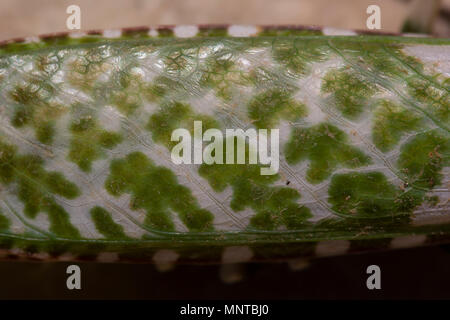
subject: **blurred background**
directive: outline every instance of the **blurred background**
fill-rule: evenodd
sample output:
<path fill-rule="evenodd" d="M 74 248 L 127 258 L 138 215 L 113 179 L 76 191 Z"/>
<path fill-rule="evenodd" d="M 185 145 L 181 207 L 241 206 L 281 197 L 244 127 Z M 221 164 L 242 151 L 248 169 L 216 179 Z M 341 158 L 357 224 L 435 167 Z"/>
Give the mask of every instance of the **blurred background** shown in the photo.
<path fill-rule="evenodd" d="M 66 31 L 66 7 L 72 4 L 80 5 L 81 10 L 82 30 L 170 24 L 219 24 L 223 23 L 240 24 L 291 24 L 314 25 L 348 29 L 366 29 L 367 7 L 373 3 L 381 8 L 381 30 L 388 32 L 400 32 L 410 16 L 427 26 L 431 19 L 431 31 L 436 35 L 447 38 L 450 34 L 450 0 L 326 0 L 94 0 L 0 0 L 0 40 L 60 31 Z"/>
<path fill-rule="evenodd" d="M 82 291 L 70 291 L 66 289 L 66 268 L 70 263 L 47 263 L 12 261 L 0 261 L 0 299 L 210 299 L 297 299 L 301 298 L 318 299 L 377 299 L 381 298 L 416 299 L 450 299 L 450 250 L 448 246 L 431 247 L 324 258 L 295 265 L 297 271 L 292 270 L 287 263 L 272 263 L 241 265 L 225 267 L 219 265 L 207 266 L 180 265 L 167 272 L 160 272 L 152 264 L 117 264 L 77 263 L 82 269 Z M 450 37 L 450 0 L 410 0 L 214 0 L 0 0 L 0 40 L 62 31 L 66 31 L 66 7 L 73 4 L 81 6 L 81 30 L 101 29 L 168 24 L 295 24 L 324 26 L 346 29 L 366 29 L 367 7 L 373 3 L 381 7 L 381 32 L 401 32 L 407 26 L 407 31 L 431 33 L 436 36 Z M 382 290 L 367 290 L 365 283 L 367 278 L 366 267 L 372 264 L 380 265 L 382 272 Z"/>

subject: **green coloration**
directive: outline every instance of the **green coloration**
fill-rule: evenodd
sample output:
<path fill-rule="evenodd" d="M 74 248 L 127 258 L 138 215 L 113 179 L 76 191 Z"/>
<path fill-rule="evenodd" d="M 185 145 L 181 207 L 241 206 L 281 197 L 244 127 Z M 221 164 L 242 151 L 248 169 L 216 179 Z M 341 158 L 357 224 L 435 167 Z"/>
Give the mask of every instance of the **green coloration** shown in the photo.
<path fill-rule="evenodd" d="M 104 48 L 100 47 L 101 48 L 92 48 L 92 50 L 88 50 L 85 55 L 79 56 L 68 64 L 68 67 L 70 71 L 66 76 L 65 81 L 73 87 L 81 90 L 87 94 L 91 95 L 96 92 L 98 80 L 103 73 L 111 70 L 114 66 L 106 62 Z"/>
<path fill-rule="evenodd" d="M 450 141 L 447 134 L 445 134 L 439 129 L 434 130 L 419 134 L 402 146 L 400 156 L 397 164 L 403 174 L 407 180 L 409 184 L 419 188 L 430 189 L 441 183 L 442 176 L 440 172 L 442 168 L 450 165 Z"/>
<path fill-rule="evenodd" d="M 113 90 L 110 94 L 109 100 L 111 105 L 115 106 L 122 114 L 128 116 L 134 113 L 144 102 L 153 99 L 147 94 L 148 88 L 148 84 L 144 83 L 140 76 L 132 74 L 126 72 L 122 72 L 116 76 L 111 80 L 112 86 L 117 86 L 117 90 Z"/>
<path fill-rule="evenodd" d="M 48 172 L 43 168 L 44 160 L 34 155 L 18 155 L 15 147 L 0 141 L 0 180 L 3 184 L 8 185 L 15 183 L 17 187 L 15 190 L 17 196 L 24 204 L 24 214 L 30 218 L 35 218 L 39 212 L 43 211 L 47 213 L 50 221 L 50 231 L 55 235 L 66 238 L 77 238 L 80 236 L 78 230 L 70 223 L 69 214 L 58 204 L 57 204 L 53 195 L 57 195 L 69 199 L 75 199 L 80 193 L 78 187 L 69 181 L 59 172 Z"/>
<path fill-rule="evenodd" d="M 166 28 L 161 28 L 157 30 L 158 32 L 158 37 L 164 38 L 169 37 L 173 37 L 174 35 L 174 34 L 173 30 Z"/>
<path fill-rule="evenodd" d="M 322 31 L 318 30 L 309 30 L 287 29 L 279 29 L 273 28 L 275 29 L 266 29 L 260 32 L 259 36 L 265 37 L 265 36 L 269 37 L 284 36 L 315 36 L 322 35 Z"/>
<path fill-rule="evenodd" d="M 391 150 L 399 141 L 404 134 L 412 131 L 418 128 L 421 121 L 421 117 L 416 112 L 405 109 L 405 108 L 390 101 L 385 100 L 381 100 L 374 112 L 374 116 L 372 132 L 372 138 L 374 143 L 381 151 L 386 152 Z"/>
<path fill-rule="evenodd" d="M 203 132 L 211 128 L 219 128 L 218 123 L 211 117 L 193 112 L 191 108 L 188 104 L 177 102 L 168 103 L 162 104 L 160 110 L 151 116 L 146 128 L 151 131 L 153 135 L 153 140 L 159 143 L 163 144 L 167 147 L 172 147 L 179 142 L 171 141 L 171 135 L 174 130 L 180 128 L 186 128 L 193 136 L 194 125 L 194 121 L 202 121 Z"/>
<path fill-rule="evenodd" d="M 411 95 L 416 99 L 423 104 L 425 110 L 433 115 L 438 119 L 441 119 L 445 124 L 450 125 L 450 97 L 449 93 L 450 89 L 450 86 L 446 85 L 436 85 L 437 82 L 434 81 L 431 83 L 425 79 L 418 77 L 414 77 L 407 80 L 408 88 Z"/>
<path fill-rule="evenodd" d="M 285 153 L 286 159 L 289 164 L 295 164 L 308 159 L 311 161 L 307 173 L 307 178 L 310 183 L 318 183 L 328 178 L 337 167 L 356 168 L 371 163 L 371 159 L 358 149 L 349 145 L 346 134 L 333 125 L 326 123 L 321 123 L 309 128 L 297 128 L 293 129 L 290 139 L 285 148 Z"/>
<path fill-rule="evenodd" d="M 0 213 L 0 231 L 4 231 L 9 229 L 10 225 L 10 223 L 9 219 Z"/>
<path fill-rule="evenodd" d="M 260 165 L 240 164 L 202 164 L 199 169 L 199 174 L 207 179 L 212 188 L 218 192 L 223 192 L 228 185 L 232 187 L 233 191 L 233 196 L 229 207 L 235 211 L 241 211 L 248 207 L 254 210 L 256 213 L 251 219 L 250 223 L 252 227 L 259 229 L 273 230 L 278 228 L 283 225 L 290 229 L 302 228 L 307 224 L 306 220 L 312 216 L 309 209 L 297 203 L 300 195 L 297 190 L 285 187 L 275 187 L 270 185 L 279 179 L 279 175 L 260 175 Z M 227 139 L 234 139 L 235 151 L 237 148 L 237 139 L 228 137 Z M 223 163 L 225 163 L 226 151 L 225 146 Z M 246 148 L 246 159 L 248 159 L 248 148 Z"/>
<path fill-rule="evenodd" d="M 369 82 L 359 78 L 356 74 L 343 69 L 335 70 L 330 71 L 324 76 L 321 89 L 325 93 L 331 93 L 336 107 L 346 118 L 354 119 L 361 115 L 361 114 L 367 106 L 370 98 L 376 91 L 376 87 Z"/>
<path fill-rule="evenodd" d="M 55 93 L 55 89 L 45 83 L 35 83 L 35 81 L 31 81 L 27 86 L 18 86 L 9 94 L 13 102 L 13 106 L 15 111 L 12 121 L 12 123 L 15 127 L 20 128 L 26 126 L 31 126 L 35 128 L 36 137 L 38 141 L 47 144 L 51 144 L 55 133 L 54 126 L 54 121 L 67 111 L 67 108 L 51 100 L 51 98 Z"/>
<path fill-rule="evenodd" d="M 257 128 L 269 129 L 273 128 L 279 124 L 279 120 L 283 119 L 291 121 L 295 121 L 307 115 L 307 110 L 305 105 L 292 99 L 292 98 L 288 92 L 276 89 L 277 90 L 269 90 L 254 97 L 250 102 L 248 107 L 249 117 Z"/>
<path fill-rule="evenodd" d="M 188 188 L 178 184 L 176 176 L 167 168 L 155 166 L 152 161 L 143 154 L 139 152 L 129 154 L 125 159 L 116 159 L 111 162 L 110 173 L 105 183 L 105 187 L 108 192 L 114 196 L 119 196 L 125 193 L 129 193 L 133 196 L 130 205 L 133 210 L 145 209 L 147 213 L 145 224 L 158 230 L 167 231 L 173 231 L 175 228 L 171 218 L 171 210 L 177 212 L 182 222 L 192 231 L 202 232 L 212 230 L 212 225 L 213 215 L 208 211 L 200 208 L 197 202 L 192 196 L 191 192 Z"/>
<path fill-rule="evenodd" d="M 164 62 L 164 70 L 168 75 L 182 78 L 186 76 L 187 77 L 195 70 L 198 65 L 198 48 L 190 47 L 180 47 L 174 46 L 170 51 L 166 52 L 161 52 L 160 57 Z"/>
<path fill-rule="evenodd" d="M 227 101 L 232 98 L 233 90 L 238 86 L 249 85 L 249 81 L 248 76 L 245 76 L 230 58 L 225 55 L 225 57 L 218 57 L 214 56 L 208 60 L 205 65 L 200 83 L 203 86 L 212 88 L 216 91 L 217 96 Z"/>
<path fill-rule="evenodd" d="M 421 23 L 410 18 L 404 22 L 404 23 L 401 29 L 401 32 L 404 33 L 426 34 L 432 33 L 432 32 L 431 28 L 421 24 Z"/>
<path fill-rule="evenodd" d="M 351 215 L 363 218 L 374 218 L 386 216 L 394 216 L 397 212 L 396 198 L 399 191 L 392 184 L 388 182 L 386 178 L 383 174 L 378 172 L 362 173 L 355 172 L 347 174 L 337 174 L 332 177 L 329 189 L 329 201 L 332 205 L 332 209 L 341 214 L 346 215 Z"/>
<path fill-rule="evenodd" d="M 46 211 L 48 215 L 50 223 L 49 231 L 58 236 L 65 238 L 73 239 L 80 238 L 80 234 L 78 230 L 71 224 L 69 215 L 66 210 L 59 205 L 54 202 L 55 201 L 49 200 L 51 201 L 45 201 L 42 206 L 42 210 Z"/>
<path fill-rule="evenodd" d="M 173 93 L 181 91 L 186 90 L 182 82 L 173 79 L 165 76 L 159 76 L 153 81 L 151 85 L 146 88 L 145 92 L 146 98 L 150 101 L 155 101 L 160 102 L 164 97 L 169 96 Z"/>
<path fill-rule="evenodd" d="M 36 137 L 38 141 L 48 144 L 52 142 L 53 137 L 55 133 L 54 124 L 53 122 L 45 122 L 41 124 L 36 128 Z"/>
<path fill-rule="evenodd" d="M 402 79 L 409 73 L 408 66 L 415 68 L 420 72 L 422 69 L 422 65 L 413 57 L 405 55 L 401 50 L 402 46 L 397 43 L 382 43 L 382 44 L 374 42 L 339 42 L 331 41 L 331 47 L 353 64 L 353 68 L 355 72 L 360 73 L 361 70 L 365 70 L 376 76 L 380 76 L 384 78 L 387 76 Z"/>
<path fill-rule="evenodd" d="M 112 149 L 123 140 L 120 134 L 101 129 L 94 118 L 90 114 L 83 116 L 81 116 L 72 122 L 70 129 L 72 133 L 68 158 L 79 166 L 80 169 L 86 172 L 91 172 L 92 162 L 102 157 L 105 149 Z"/>
<path fill-rule="evenodd" d="M 101 207 L 97 206 L 90 210 L 90 214 L 98 232 L 100 232 L 105 238 L 112 239 L 126 239 L 128 238 L 124 232 L 122 226 L 114 222 L 111 215 L 108 211 Z"/>
<path fill-rule="evenodd" d="M 296 75 L 303 75 L 309 72 L 310 67 L 310 63 L 322 61 L 327 58 L 328 50 L 323 41 L 312 39 L 303 39 L 299 41 L 286 40 L 282 38 L 278 38 L 273 47 L 273 58 L 284 68 L 289 72 Z"/>
<path fill-rule="evenodd" d="M 219 261 L 225 246 L 250 246 L 256 259 L 289 258 L 313 254 L 318 241 L 344 239 L 353 242 L 350 250 L 388 247 L 391 239 L 415 234 L 427 236 L 428 241 L 450 241 L 450 224 L 429 223 L 434 216 L 447 215 L 449 97 L 450 81 L 441 70 L 446 62 L 437 45 L 446 52 L 449 41 L 442 39 L 419 39 L 379 36 L 334 37 L 320 35 L 319 31 L 267 28 L 255 37 L 229 37 L 225 27 L 201 27 L 198 35 L 189 39 L 176 39 L 172 30 L 159 28 L 160 37 L 152 37 L 145 31 L 122 31 L 122 36 L 106 39 L 98 32 L 77 39 L 65 36 L 48 37 L 37 43 L 11 43 L 0 47 L 0 84 L 3 125 L 1 133 L 0 159 L 1 209 L 9 219 L 0 214 L 0 247 L 21 249 L 28 253 L 47 252 L 54 256 L 68 251 L 83 258 L 95 258 L 99 252 L 116 252 L 121 256 L 150 261 L 161 248 L 174 250 L 182 262 Z M 165 162 L 172 146 L 170 138 L 173 129 L 186 128 L 191 132 L 194 120 L 203 120 L 203 129 L 214 128 L 224 129 L 277 127 L 281 123 L 291 129 L 291 139 L 284 147 L 278 175 L 261 177 L 261 165 L 201 165 L 197 177 L 195 165 L 181 164 L 175 172 L 155 165 Z M 83 197 L 71 202 L 81 192 L 60 173 L 49 171 L 56 166 L 68 171 L 73 165 L 61 158 L 73 156 L 83 172 L 79 172 Z M 105 112 L 120 124 L 120 134 L 104 130 L 96 116 Z M 311 165 L 306 174 L 283 162 L 285 157 L 290 164 L 306 161 Z M 412 45 L 422 45 L 417 56 L 426 55 L 424 62 L 408 55 Z M 111 160 L 109 172 L 93 161 L 107 156 Z M 344 132 L 356 132 L 358 145 L 352 146 Z M 117 197 L 113 199 L 97 186 L 106 180 L 105 190 Z M 97 238 L 87 232 L 95 226 L 102 235 Z M 175 230 L 176 221 L 181 221 L 189 230 Z M 366 155 L 358 149 L 360 143 L 370 150 Z M 381 153 L 396 150 L 401 152 L 396 163 L 397 151 L 385 156 Z M 71 123 L 67 124 L 66 111 L 72 111 Z M 331 122 L 315 123 L 318 115 Z M 372 162 L 379 172 L 367 172 Z M 307 107 L 296 101 L 295 96 L 301 96 Z M 47 214 L 48 219 L 34 219 L 41 213 Z M 153 147 L 156 142 L 164 145 L 168 150 Z M 131 211 L 123 202 L 129 195 Z M 316 92 L 318 82 L 322 84 L 321 95 Z M 424 225 L 411 224 L 419 217 Z M 183 174 L 183 186 L 176 179 Z M 144 234 L 139 239 L 128 235 Z M 308 197 L 300 201 L 300 192 Z M 312 116 L 302 120 L 308 111 Z"/>
<path fill-rule="evenodd" d="M 124 39 L 145 39 L 150 37 L 147 30 L 128 30 L 124 29 L 126 30 L 122 30 L 122 34 L 121 38 Z"/>
<path fill-rule="evenodd" d="M 222 37 L 226 36 L 228 32 L 226 27 L 200 27 L 197 36 L 202 37 Z"/>
<path fill-rule="evenodd" d="M 439 202 L 439 197 L 437 196 L 426 196 L 424 199 L 430 206 L 435 207 Z"/>

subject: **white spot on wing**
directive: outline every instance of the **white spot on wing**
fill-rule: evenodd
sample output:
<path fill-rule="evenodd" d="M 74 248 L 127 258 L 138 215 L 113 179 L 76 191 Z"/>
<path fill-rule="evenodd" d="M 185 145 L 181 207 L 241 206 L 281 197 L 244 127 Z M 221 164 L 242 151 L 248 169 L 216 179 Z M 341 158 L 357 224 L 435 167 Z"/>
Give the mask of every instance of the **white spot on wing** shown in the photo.
<path fill-rule="evenodd" d="M 150 29 L 148 33 L 149 36 L 153 37 L 157 37 L 159 33 L 158 32 L 156 29 Z"/>
<path fill-rule="evenodd" d="M 357 35 L 357 33 L 351 30 L 340 29 L 334 28 L 323 28 L 322 32 L 323 32 L 324 35 L 333 36 L 353 36 Z"/>
<path fill-rule="evenodd" d="M 76 38 L 74 39 L 81 38 L 87 35 L 86 33 L 82 32 L 72 32 L 74 33 L 70 33 L 69 36 L 71 38 Z"/>
<path fill-rule="evenodd" d="M 444 74 L 446 77 L 450 77 L 450 46 L 440 45 L 410 45 L 412 46 L 407 46 L 402 49 L 407 55 L 413 56 L 419 59 L 429 68 L 436 72 Z"/>
<path fill-rule="evenodd" d="M 228 32 L 230 36 L 237 37 L 248 37 L 254 35 L 258 32 L 258 29 L 254 26 L 237 25 L 233 25 L 228 28 Z"/>
<path fill-rule="evenodd" d="M 122 31 L 120 30 L 104 30 L 103 32 L 103 36 L 106 38 L 117 38 L 121 36 L 122 35 Z"/>
<path fill-rule="evenodd" d="M 192 37 L 196 36 L 198 32 L 198 28 L 197 26 L 187 25 L 179 25 L 174 28 L 174 32 L 177 37 L 183 38 Z"/>

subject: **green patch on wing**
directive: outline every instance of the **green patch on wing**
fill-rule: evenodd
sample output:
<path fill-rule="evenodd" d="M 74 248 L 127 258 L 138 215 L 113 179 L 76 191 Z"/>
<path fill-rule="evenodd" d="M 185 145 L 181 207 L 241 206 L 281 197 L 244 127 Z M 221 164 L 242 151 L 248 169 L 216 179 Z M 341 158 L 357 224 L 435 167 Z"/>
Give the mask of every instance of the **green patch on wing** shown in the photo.
<path fill-rule="evenodd" d="M 123 228 L 120 224 L 115 223 L 111 215 L 108 211 L 101 207 L 96 206 L 90 210 L 90 214 L 93 221 L 98 232 L 100 232 L 105 238 L 112 239 L 126 239 L 128 238 L 124 232 Z"/>
<path fill-rule="evenodd" d="M 76 238 L 80 237 L 79 231 L 72 225 L 68 212 L 59 204 L 55 196 L 60 196 L 69 199 L 75 199 L 80 193 L 78 187 L 67 179 L 59 172 L 49 172 L 44 169 L 44 160 L 38 156 L 32 155 L 19 155 L 15 147 L 0 141 L 0 183 L 7 185 L 15 184 L 16 188 L 14 191 L 19 199 L 24 203 L 24 214 L 31 219 L 35 218 L 40 212 L 47 212 L 50 222 L 50 232 L 58 236 L 66 238 Z"/>
<path fill-rule="evenodd" d="M 146 128 L 152 132 L 154 141 L 162 144 L 170 148 L 177 144 L 177 142 L 171 141 L 171 136 L 173 131 L 180 128 L 187 129 L 193 136 L 194 132 L 194 121 L 202 121 L 203 131 L 212 128 L 219 128 L 219 125 L 214 118 L 203 114 L 195 113 L 189 105 L 181 102 L 169 102 L 161 105 L 160 110 L 151 116 Z"/>
<path fill-rule="evenodd" d="M 104 156 L 106 149 L 112 149 L 123 140 L 120 134 L 102 129 L 91 114 L 87 114 L 85 115 L 78 115 L 76 119 L 72 123 L 70 127 L 71 134 L 72 132 L 68 158 L 79 166 L 80 170 L 87 172 L 91 171 L 92 162 Z"/>
<path fill-rule="evenodd" d="M 48 145 L 52 142 L 55 132 L 54 126 L 56 121 L 63 113 L 67 112 L 67 108 L 52 100 L 55 93 L 55 88 L 47 83 L 31 81 L 26 85 L 19 85 L 13 90 L 9 94 L 13 101 L 14 115 L 12 119 L 12 123 L 15 127 L 20 128 L 26 126 L 30 126 L 34 128 L 37 140 Z"/>
<path fill-rule="evenodd" d="M 308 159 L 311 161 L 307 173 L 307 178 L 310 183 L 318 183 L 329 177 L 337 167 L 355 168 L 363 166 L 371 163 L 370 158 L 357 148 L 350 145 L 347 137 L 345 133 L 336 127 L 328 123 L 322 123 L 309 128 L 297 128 L 293 129 L 289 140 L 285 147 L 285 151 L 286 159 L 289 164 L 295 164 Z"/>
<path fill-rule="evenodd" d="M 423 109 L 441 121 L 449 127 L 450 121 L 450 97 L 449 93 L 450 89 L 450 85 L 441 85 L 437 83 L 437 80 L 432 81 L 419 77 L 413 77 L 407 80 L 409 94 L 423 104 Z"/>
<path fill-rule="evenodd" d="M 200 85 L 203 87 L 211 88 L 216 92 L 217 96 L 227 101 L 231 99 L 233 94 L 233 90 L 238 86 L 249 85 L 250 81 L 243 71 L 239 69 L 235 62 L 230 58 L 229 53 L 225 52 L 222 56 L 213 56 L 206 61 L 202 71 L 202 75 L 200 81 Z"/>
<path fill-rule="evenodd" d="M 255 96 L 250 102 L 248 106 L 248 110 L 249 117 L 257 128 L 269 129 L 274 128 L 278 125 L 280 119 L 295 121 L 307 115 L 307 110 L 305 105 L 296 101 L 291 97 L 289 92 L 287 91 L 276 89 L 272 89 Z"/>
<path fill-rule="evenodd" d="M 358 217 L 373 218 L 387 216 L 391 216 L 397 213 L 396 207 L 396 199 L 399 191 L 386 178 L 382 173 L 378 172 L 361 173 L 355 172 L 345 174 L 337 174 L 332 177 L 329 189 L 329 201 L 332 205 L 332 209 L 344 215 L 353 215 Z"/>
<path fill-rule="evenodd" d="M 440 129 L 433 130 L 418 134 L 402 146 L 400 156 L 398 162 L 398 166 L 410 185 L 428 190 L 441 183 L 442 175 L 440 172 L 442 168 L 450 165 L 450 141 L 448 135 Z"/>
<path fill-rule="evenodd" d="M 169 169 L 157 166 L 143 154 L 139 152 L 128 154 L 124 159 L 117 159 L 112 161 L 110 167 L 110 173 L 105 183 L 105 187 L 108 192 L 114 196 L 119 196 L 125 193 L 131 194 L 132 197 L 130 205 L 131 209 L 136 210 L 143 209 L 147 212 L 145 224 L 153 228 L 163 231 L 175 231 L 175 226 L 172 217 L 172 211 L 177 213 L 180 219 L 183 223 L 191 231 L 196 231 L 200 232 L 212 230 L 212 225 L 213 215 L 207 210 L 200 208 L 196 200 L 192 195 L 190 189 L 179 184 L 175 175 Z"/>
<path fill-rule="evenodd" d="M 280 38 L 274 42 L 273 49 L 273 57 L 279 64 L 289 72 L 295 75 L 303 75 L 309 72 L 312 63 L 322 61 L 326 58 L 329 53 L 329 50 L 323 41 L 314 39 L 305 39 L 297 40 L 299 39 L 289 40 Z"/>
<path fill-rule="evenodd" d="M 7 231 L 9 228 L 11 223 L 10 223 L 9 219 L 0 212 L 0 231 Z"/>
<path fill-rule="evenodd" d="M 336 108 L 347 118 L 354 119 L 361 115 L 369 105 L 369 99 L 377 90 L 375 86 L 363 78 L 359 77 L 357 73 L 342 69 L 338 70 L 332 70 L 327 73 L 322 80 L 322 86 L 321 88 L 322 92 L 331 94 Z"/>
<path fill-rule="evenodd" d="M 378 107 L 374 110 L 374 116 L 372 132 L 372 138 L 375 144 L 381 151 L 385 152 L 391 150 L 399 141 L 404 134 L 412 131 L 418 128 L 422 119 L 417 112 L 406 109 L 402 106 L 386 100 L 383 100 L 378 103 Z"/>
<path fill-rule="evenodd" d="M 311 217 L 310 209 L 297 203 L 300 198 L 300 193 L 295 189 L 271 185 L 279 179 L 279 175 L 261 175 L 261 165 L 243 164 L 202 164 L 199 169 L 199 174 L 207 179 L 212 188 L 218 192 L 224 191 L 227 186 L 231 186 L 233 193 L 230 206 L 234 211 L 241 211 L 246 208 L 250 208 L 254 210 L 255 214 L 250 221 L 250 226 L 259 229 L 273 230 L 285 225 L 289 229 L 296 229 L 304 227 L 307 223 L 307 219 Z M 234 150 L 237 150 L 237 138 L 226 137 L 234 140 L 231 142 L 227 141 L 225 148 L 223 163 L 226 163 L 227 145 L 234 143 Z M 246 159 L 248 159 L 249 153 L 248 147 L 246 147 Z"/>

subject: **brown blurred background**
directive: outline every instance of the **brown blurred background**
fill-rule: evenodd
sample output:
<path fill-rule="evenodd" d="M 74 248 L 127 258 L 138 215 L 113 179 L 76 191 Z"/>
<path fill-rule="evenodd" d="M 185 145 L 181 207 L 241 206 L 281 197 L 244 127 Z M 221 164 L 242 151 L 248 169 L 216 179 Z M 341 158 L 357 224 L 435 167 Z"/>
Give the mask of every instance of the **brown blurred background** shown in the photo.
<path fill-rule="evenodd" d="M 411 13 L 413 0 L 252 0 L 91 0 L 0 0 L 0 40 L 66 30 L 66 7 L 72 4 L 80 5 L 81 11 L 81 30 L 128 27 L 147 25 L 172 24 L 228 23 L 237 24 L 291 24 L 316 25 L 350 29 L 366 29 L 366 8 L 373 3 L 381 7 L 381 21 L 382 31 L 399 32 L 405 20 Z M 450 14 L 450 0 L 441 0 L 441 10 L 434 20 L 433 27 L 434 34 L 445 37 L 450 36 L 450 26 L 448 21 Z M 433 0 L 423 0 L 426 8 L 430 7 Z"/>

